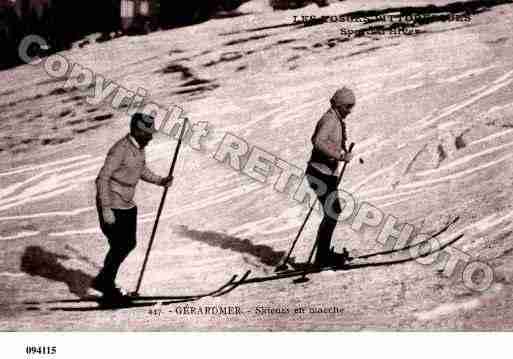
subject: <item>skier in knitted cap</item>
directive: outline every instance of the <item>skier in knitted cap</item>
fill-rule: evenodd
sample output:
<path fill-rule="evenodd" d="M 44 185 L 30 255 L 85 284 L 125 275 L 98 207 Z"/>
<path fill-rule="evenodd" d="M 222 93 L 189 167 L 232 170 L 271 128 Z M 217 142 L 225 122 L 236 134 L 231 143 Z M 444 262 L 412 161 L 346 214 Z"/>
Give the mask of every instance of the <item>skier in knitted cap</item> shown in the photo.
<path fill-rule="evenodd" d="M 337 222 L 341 209 L 337 193 L 337 177 L 336 172 L 340 161 L 349 162 L 352 157 L 346 146 L 346 126 L 344 120 L 350 114 L 355 102 L 354 92 L 347 87 L 337 90 L 331 99 L 331 107 L 321 118 L 317 124 L 312 137 L 313 150 L 307 167 L 306 174 L 310 187 L 315 191 L 318 199 L 322 205 L 324 216 L 319 226 L 317 237 L 318 246 L 314 263 L 317 266 L 342 265 L 345 255 L 336 253 L 331 250 L 331 238 Z M 333 192 L 334 201 L 328 199 Z"/>

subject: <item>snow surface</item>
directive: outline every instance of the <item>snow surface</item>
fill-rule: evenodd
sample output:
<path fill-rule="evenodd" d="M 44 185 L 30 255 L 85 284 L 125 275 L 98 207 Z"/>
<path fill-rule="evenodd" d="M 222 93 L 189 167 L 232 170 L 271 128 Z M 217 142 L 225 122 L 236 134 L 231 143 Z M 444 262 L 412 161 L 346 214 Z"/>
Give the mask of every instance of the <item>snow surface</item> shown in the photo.
<path fill-rule="evenodd" d="M 184 146 L 141 290 L 146 295 L 184 295 L 211 290 L 232 276 L 252 269 L 252 276 L 272 274 L 301 225 L 308 208 L 293 200 L 297 179 L 283 194 L 273 188 L 280 172 L 275 170 L 265 185 L 213 159 L 224 134 L 231 133 L 303 170 L 311 149 L 309 140 L 317 119 L 328 109 L 330 95 L 343 84 L 355 90 L 358 102 L 348 120 L 348 135 L 356 143 L 355 156 L 344 177 L 343 187 L 359 201 L 366 201 L 427 233 L 438 231 L 454 215 L 461 218 L 440 240 L 442 244 L 461 232 L 466 235 L 453 246 L 495 268 L 495 283 L 484 293 L 469 290 L 461 281 L 461 265 L 450 278 L 443 275 L 437 265 L 426 266 L 413 262 L 391 266 L 373 266 L 311 277 L 307 284 L 294 284 L 288 279 L 244 285 L 222 297 L 203 299 L 190 305 L 240 305 L 246 313 L 238 317 L 164 315 L 156 319 L 140 308 L 98 312 L 95 303 L 66 304 L 64 310 L 28 310 L 25 303 L 87 295 L 89 282 L 100 267 L 108 246 L 97 225 L 94 179 L 111 144 L 127 132 L 128 115 L 104 105 L 90 105 L 79 90 L 58 91 L 65 83 L 49 77 L 41 68 L 28 65 L 0 73 L 0 150 L 0 330 L 146 330 L 239 329 L 294 330 L 427 329 L 513 329 L 513 312 L 510 305 L 513 279 L 512 208 L 513 83 L 512 52 L 513 6 L 509 4 L 486 6 L 467 23 L 435 22 L 420 27 L 424 32 L 415 36 L 367 36 L 340 42 L 340 22 L 304 27 L 292 23 L 294 15 L 344 14 L 355 11 L 413 6 L 444 5 L 451 1 L 343 1 L 321 9 L 312 4 L 302 9 L 272 12 L 263 1 L 254 0 L 241 6 L 242 16 L 219 18 L 197 25 L 141 36 L 125 37 L 64 52 L 64 56 L 132 90 L 146 88 L 155 102 L 168 106 L 179 104 L 193 122 L 208 121 L 211 130 L 200 152 Z M 118 278 L 120 286 L 134 289 L 162 190 L 141 182 L 136 197 L 139 208 L 138 246 L 125 262 Z M 355 233 L 346 222 L 336 227 L 334 246 L 358 254 L 382 250 L 374 229 Z M 147 149 L 148 166 L 164 175 L 176 142 L 160 135 Z M 257 315 L 256 307 L 336 306 L 344 309 L 343 314 Z M 315 211 L 297 246 L 294 261 L 306 260 L 320 217 Z M 178 304 L 161 307 L 172 311 Z"/>

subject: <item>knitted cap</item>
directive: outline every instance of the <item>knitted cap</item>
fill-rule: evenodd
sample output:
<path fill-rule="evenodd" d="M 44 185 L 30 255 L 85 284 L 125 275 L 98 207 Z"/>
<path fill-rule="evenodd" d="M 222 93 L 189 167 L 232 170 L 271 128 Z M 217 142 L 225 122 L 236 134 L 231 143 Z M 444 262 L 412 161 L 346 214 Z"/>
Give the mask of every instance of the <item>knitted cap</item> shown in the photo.
<path fill-rule="evenodd" d="M 342 87 L 336 91 L 330 101 L 332 105 L 333 106 L 338 108 L 345 105 L 354 105 L 355 103 L 355 96 L 353 92 L 353 91 L 346 87 Z"/>

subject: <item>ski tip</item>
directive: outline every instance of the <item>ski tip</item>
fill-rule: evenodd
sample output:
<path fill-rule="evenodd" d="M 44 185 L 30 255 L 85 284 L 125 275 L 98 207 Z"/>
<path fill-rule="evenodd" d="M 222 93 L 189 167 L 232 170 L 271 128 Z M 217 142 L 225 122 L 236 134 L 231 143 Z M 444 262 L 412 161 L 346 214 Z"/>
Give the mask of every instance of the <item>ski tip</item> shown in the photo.
<path fill-rule="evenodd" d="M 286 263 L 282 263 L 284 264 L 281 264 L 277 266 L 276 266 L 274 271 L 277 272 L 285 271 L 285 270 L 289 269 L 289 267 Z"/>
<path fill-rule="evenodd" d="M 251 270 L 247 270 L 241 278 L 241 282 L 242 281 L 247 278 L 248 278 L 251 273 Z"/>
<path fill-rule="evenodd" d="M 238 285 L 245 281 L 249 276 L 251 274 L 251 270 L 247 270 L 237 281 L 233 281 L 232 284 Z"/>
<path fill-rule="evenodd" d="M 308 282 L 310 279 L 305 276 L 301 277 L 300 277 L 293 280 L 294 285 L 295 284 L 299 284 Z"/>

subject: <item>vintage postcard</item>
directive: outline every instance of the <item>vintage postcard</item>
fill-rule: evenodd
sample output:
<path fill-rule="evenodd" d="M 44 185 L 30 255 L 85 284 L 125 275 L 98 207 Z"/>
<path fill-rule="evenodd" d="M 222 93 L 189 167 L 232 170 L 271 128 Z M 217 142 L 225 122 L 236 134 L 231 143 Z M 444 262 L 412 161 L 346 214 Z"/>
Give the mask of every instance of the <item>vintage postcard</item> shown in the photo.
<path fill-rule="evenodd" d="M 0 331 L 485 331 L 512 331 L 513 311 L 510 307 L 513 285 L 513 1 L 503 0 L 245 0 L 182 1 L 148 0 L 69 1 L 45 0 L 0 0 L 0 275 Z M 53 347 L 32 346 L 26 354 L 52 354 Z"/>

